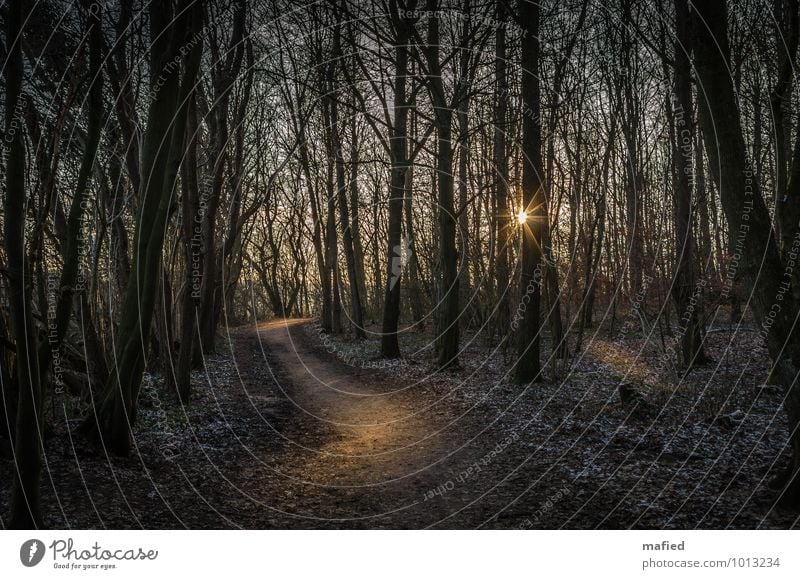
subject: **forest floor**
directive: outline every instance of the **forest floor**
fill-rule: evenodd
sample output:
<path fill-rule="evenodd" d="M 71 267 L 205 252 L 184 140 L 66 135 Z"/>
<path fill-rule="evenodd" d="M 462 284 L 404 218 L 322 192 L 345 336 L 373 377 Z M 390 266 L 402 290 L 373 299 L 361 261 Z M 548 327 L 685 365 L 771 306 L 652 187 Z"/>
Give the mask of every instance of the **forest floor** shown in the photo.
<path fill-rule="evenodd" d="M 760 387 L 767 361 L 752 332 L 715 331 L 709 335 L 707 351 L 713 360 L 679 382 L 668 377 L 670 369 L 659 365 L 652 341 L 626 337 L 612 341 L 595 336 L 568 369 L 548 364 L 545 382 L 524 386 L 511 384 L 506 354 L 466 337 L 459 370 L 434 373 L 427 333 L 403 333 L 404 360 L 387 363 L 376 359 L 378 341 L 374 337 L 362 342 L 326 337 L 307 319 L 230 328 L 225 335 L 228 351 L 206 357 L 206 368 L 194 374 L 194 401 L 184 410 L 150 377 L 143 387 L 140 420 L 135 430 L 136 451 L 128 458 L 111 457 L 70 433 L 78 419 L 64 399 L 53 399 L 42 492 L 48 526 L 61 528 L 785 528 L 799 525 L 796 514 L 773 508 L 775 494 L 766 484 L 786 455 L 787 432 L 778 390 Z M 630 384 L 641 395 L 629 405 L 621 404 L 618 384 Z M 0 461 L 0 478 L 10 482 L 12 465 L 7 447 Z M 0 489 L 0 513 L 7 514 L 10 484 Z"/>

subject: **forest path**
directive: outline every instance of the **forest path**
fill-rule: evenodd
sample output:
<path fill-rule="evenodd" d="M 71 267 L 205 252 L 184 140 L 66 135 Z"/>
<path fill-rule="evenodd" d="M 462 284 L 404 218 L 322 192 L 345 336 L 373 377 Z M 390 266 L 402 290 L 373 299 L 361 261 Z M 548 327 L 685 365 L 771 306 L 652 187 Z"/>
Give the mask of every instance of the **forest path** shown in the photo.
<path fill-rule="evenodd" d="M 136 452 L 128 457 L 112 457 L 55 423 L 54 434 L 46 439 L 47 477 L 43 482 L 47 525 L 54 528 L 558 528 L 757 528 L 786 528 L 797 524 L 794 514 L 771 511 L 773 493 L 759 489 L 784 440 L 774 426 L 775 401 L 764 397 L 746 428 L 688 423 L 680 408 L 674 420 L 653 421 L 654 412 L 633 415 L 609 397 L 617 386 L 597 378 L 596 365 L 564 387 L 556 383 L 541 383 L 527 390 L 505 383 L 497 374 L 473 372 L 465 355 L 461 371 L 426 374 L 434 366 L 422 355 L 390 370 L 363 369 L 347 363 L 347 352 L 333 352 L 306 319 L 227 328 L 228 351 L 207 355 L 204 369 L 194 373 L 193 402 L 185 409 L 170 402 L 156 380 L 146 383 L 135 433 Z M 11 463 L 9 456 L 0 461 L 0 479 L 9 480 Z M 0 485 L 0 506 L 7 505 L 11 493 Z M 740 466 L 749 460 L 754 465 L 745 472 Z"/>
<path fill-rule="evenodd" d="M 403 383 L 402 379 L 390 382 L 373 372 L 352 366 L 309 342 L 305 319 L 265 323 L 239 332 L 234 339 L 237 365 L 246 360 L 249 373 L 241 376 L 248 396 L 258 401 L 265 378 L 270 378 L 284 402 L 282 412 L 276 412 L 271 424 L 281 441 L 282 453 L 265 458 L 278 475 L 266 477 L 271 483 L 257 492 L 272 504 L 290 505 L 292 515 L 312 526 L 324 525 L 414 527 L 431 525 L 460 509 L 451 501 L 460 493 L 432 493 L 437 488 L 455 487 L 454 476 L 468 469 L 477 449 L 464 443 L 464 433 L 481 428 L 477 423 L 466 429 L 445 401 L 432 400 L 424 384 Z M 261 472 L 266 464 L 257 459 L 248 468 Z M 252 470 L 243 475 L 245 481 L 260 479 Z M 269 496 L 288 500 L 270 501 Z"/>
<path fill-rule="evenodd" d="M 307 344 L 307 338 L 292 331 L 303 323 L 295 320 L 268 324 L 258 328 L 257 332 L 279 372 L 278 384 L 293 406 L 297 419 L 311 428 L 301 431 L 306 435 L 292 441 L 300 448 L 312 452 L 310 473 L 337 471 L 334 477 L 343 484 L 361 486 L 403 477 L 414 471 L 425 470 L 442 441 L 436 432 L 447 424 L 435 424 L 427 417 L 420 415 L 411 403 L 408 390 L 393 391 L 390 385 L 366 380 L 358 374 L 360 370 L 337 360 L 332 360 Z M 357 460 L 358 464 L 342 469 L 343 461 Z"/>
<path fill-rule="evenodd" d="M 425 409 L 425 396 L 418 396 L 422 385 L 387 383 L 378 380 L 374 374 L 351 365 L 311 344 L 304 327 L 308 320 L 289 320 L 262 324 L 238 334 L 237 359 L 257 360 L 260 354 L 280 396 L 285 398 L 284 413 L 278 413 L 274 426 L 284 448 L 278 457 L 269 457 L 280 477 L 269 477 L 272 482 L 269 494 L 280 496 L 297 509 L 291 513 L 316 526 L 325 522 L 371 526 L 409 526 L 420 526 L 420 504 L 426 502 L 424 511 L 433 523 L 448 513 L 444 502 L 427 500 L 426 495 L 452 478 L 447 454 L 459 451 L 460 442 L 451 429 L 452 416 L 440 409 Z M 259 397 L 259 382 L 252 384 L 245 384 L 251 397 Z M 260 470 L 263 466 L 257 463 L 251 467 Z"/>
<path fill-rule="evenodd" d="M 135 429 L 136 451 L 127 457 L 110 456 L 88 442 L 74 438 L 61 422 L 56 433 L 47 439 L 46 521 L 52 528 L 310 528 L 442 528 L 517 527 L 530 522 L 545 501 L 566 484 L 549 466 L 553 457 L 543 456 L 529 461 L 530 449 L 516 413 L 508 413 L 466 395 L 467 372 L 425 375 L 426 365 L 402 364 L 387 370 L 357 368 L 315 336 L 309 320 L 290 320 L 227 328 L 228 352 L 208 353 L 203 370 L 195 371 L 192 403 L 185 409 L 171 403 L 155 381 L 148 382 L 141 400 L 140 420 Z M 7 457 L 0 462 L 0 479 L 7 474 L 11 462 Z M 572 512 L 566 499 L 551 514 Z M 8 505 L 9 493 L 0 486 L 0 506 Z M 565 517 L 543 523 L 556 527 Z"/>

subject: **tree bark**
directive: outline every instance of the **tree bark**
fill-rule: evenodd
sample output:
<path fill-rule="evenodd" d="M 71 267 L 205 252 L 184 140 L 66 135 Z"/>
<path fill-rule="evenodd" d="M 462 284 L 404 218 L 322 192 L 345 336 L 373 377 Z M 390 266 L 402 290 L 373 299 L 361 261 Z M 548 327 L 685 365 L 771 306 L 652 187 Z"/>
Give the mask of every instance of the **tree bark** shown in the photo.
<path fill-rule="evenodd" d="M 175 387 L 178 398 L 184 404 L 189 402 L 191 387 L 191 371 L 197 345 L 197 331 L 200 305 L 202 270 L 201 245 L 202 235 L 202 220 L 197 210 L 198 191 L 197 168 L 197 113 L 194 95 L 191 95 L 187 115 L 187 154 L 182 166 L 182 201 L 181 205 L 182 217 L 181 222 L 186 269 L 184 293 L 182 297 L 181 310 L 180 343 L 175 378 Z"/>
<path fill-rule="evenodd" d="M 541 380 L 540 349 L 540 297 L 542 273 L 542 243 L 548 217 L 543 182 L 543 170 L 541 132 L 539 67 L 540 49 L 539 33 L 540 5 L 529 0 L 520 0 L 519 9 L 520 21 L 523 27 L 521 60 L 522 72 L 522 142 L 523 166 L 522 183 L 523 209 L 527 215 L 522 227 L 522 248 L 520 286 L 521 304 L 525 305 L 517 335 L 518 359 L 514 369 L 515 382 L 524 383 Z"/>
<path fill-rule="evenodd" d="M 227 148 L 229 144 L 228 112 L 232 88 L 241 68 L 245 52 L 245 29 L 247 0 L 234 0 L 233 5 L 233 27 L 229 44 L 225 53 L 221 56 L 216 45 L 210 43 L 213 62 L 212 79 L 214 101 L 207 116 L 213 141 L 209 163 L 212 171 L 207 201 L 204 211 L 204 258 L 202 288 L 201 344 L 203 352 L 211 352 L 215 351 L 216 331 L 222 309 L 223 294 L 222 287 L 222 260 L 217 248 L 216 229 L 217 214 L 220 206 L 225 178 L 225 170 L 228 163 Z"/>
<path fill-rule="evenodd" d="M 401 355 L 398 337 L 402 272 L 402 261 L 403 249 L 401 241 L 406 172 L 408 168 L 407 135 L 408 114 L 407 91 L 409 24 L 399 13 L 396 2 L 391 2 L 392 18 L 397 33 L 394 48 L 394 90 L 393 124 L 390 130 L 390 191 L 388 213 L 388 240 L 386 256 L 386 283 L 381 340 L 381 355 L 386 358 L 397 358 Z"/>
<path fill-rule="evenodd" d="M 508 83 L 506 33 L 507 10 L 504 2 L 497 2 L 497 19 L 501 24 L 495 34 L 495 72 L 496 92 L 494 100 L 493 155 L 494 175 L 494 192 L 496 211 L 493 219 L 496 239 L 494 292 L 496 300 L 496 323 L 502 336 L 509 331 L 510 316 L 509 303 L 510 277 L 511 214 L 508 205 L 508 190 L 509 178 L 507 144 L 509 87 Z"/>
<path fill-rule="evenodd" d="M 702 291 L 698 291 L 692 209 L 692 189 L 694 132 L 691 84 L 689 9 L 687 0 L 675 0 L 676 20 L 676 30 L 674 80 L 674 96 L 675 142 L 673 147 L 675 196 L 676 258 L 674 281 L 672 291 L 680 328 L 681 354 L 681 364 L 687 371 L 695 365 L 704 362 L 703 342 L 704 338 L 700 314 Z"/>
<path fill-rule="evenodd" d="M 699 84 L 699 117 L 709 163 L 709 170 L 720 192 L 720 198 L 734 243 L 732 249 L 740 255 L 738 272 L 752 298 L 750 303 L 773 362 L 774 373 L 785 389 L 785 402 L 793 459 L 785 477 L 782 500 L 795 507 L 800 504 L 800 392 L 796 383 L 800 366 L 800 344 L 792 328 L 797 316 L 797 305 L 790 291 L 784 290 L 792 284 L 783 265 L 772 228 L 770 216 L 761 194 L 758 181 L 748 160 L 736 96 L 729 69 L 730 53 L 727 31 L 727 12 L 725 0 L 707 0 L 695 4 L 694 37 L 694 62 Z"/>
<path fill-rule="evenodd" d="M 778 76 L 777 81 L 771 93 L 769 102 L 773 129 L 775 153 L 775 220 L 778 238 L 782 249 L 791 244 L 791 237 L 797 229 L 796 220 L 792 221 L 793 212 L 783 210 L 789 200 L 787 194 L 790 182 L 790 141 L 792 125 L 791 120 L 791 107 L 795 61 L 798 45 L 798 29 L 800 25 L 798 11 L 798 0 L 776 0 L 775 31 L 778 60 Z"/>
<path fill-rule="evenodd" d="M 338 66 L 344 66 L 341 44 L 341 19 L 335 26 L 331 61 L 328 68 L 328 87 L 330 118 L 330 132 L 335 161 L 337 199 L 344 246 L 345 258 L 348 274 L 352 316 L 351 323 L 356 339 L 366 339 L 363 316 L 362 299 L 358 275 L 355 249 L 348 205 L 345 160 L 342 148 L 342 130 L 339 125 L 338 88 L 336 71 Z"/>
<path fill-rule="evenodd" d="M 428 34 L 423 51 L 427 65 L 426 81 L 432 101 L 437 147 L 435 164 L 436 170 L 438 241 L 439 250 L 438 261 L 437 300 L 435 350 L 439 368 L 444 369 L 458 365 L 459 329 L 459 299 L 458 254 L 456 247 L 456 232 L 457 226 L 454 202 L 453 153 L 452 130 L 453 108 L 447 100 L 442 75 L 439 23 L 436 13 L 437 0 L 427 0 L 426 11 L 431 15 L 428 20 Z"/>
<path fill-rule="evenodd" d="M 31 301 L 32 286 L 31 271 L 25 252 L 25 158 L 21 91 L 24 71 L 21 50 L 23 38 L 22 0 L 11 0 L 6 17 L 6 38 L 9 43 L 4 71 L 6 79 L 4 152 L 6 156 L 6 191 L 4 225 L 10 312 L 16 348 L 16 377 L 19 390 L 16 415 L 16 431 L 14 443 L 15 469 L 11 503 L 11 527 L 18 529 L 39 528 L 42 523 L 40 501 L 40 490 L 42 439 L 41 413 L 42 409 L 42 386 L 37 355 L 37 341 Z"/>

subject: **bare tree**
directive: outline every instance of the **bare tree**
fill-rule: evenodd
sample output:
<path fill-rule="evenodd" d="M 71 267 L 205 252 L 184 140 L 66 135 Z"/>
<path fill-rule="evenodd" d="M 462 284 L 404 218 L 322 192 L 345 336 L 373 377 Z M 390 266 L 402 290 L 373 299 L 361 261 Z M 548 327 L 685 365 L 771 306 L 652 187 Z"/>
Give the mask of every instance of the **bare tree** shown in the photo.
<path fill-rule="evenodd" d="M 519 0 L 519 17 L 523 30 L 521 59 L 522 77 L 522 152 L 523 158 L 521 227 L 522 231 L 522 251 L 520 271 L 520 289 L 525 306 L 518 332 L 518 359 L 515 366 L 514 378 L 519 382 L 541 381 L 540 350 L 540 302 L 543 255 L 542 244 L 546 231 L 548 215 L 543 180 L 539 71 L 540 53 L 539 29 L 541 8 L 539 3 L 527 0 Z"/>

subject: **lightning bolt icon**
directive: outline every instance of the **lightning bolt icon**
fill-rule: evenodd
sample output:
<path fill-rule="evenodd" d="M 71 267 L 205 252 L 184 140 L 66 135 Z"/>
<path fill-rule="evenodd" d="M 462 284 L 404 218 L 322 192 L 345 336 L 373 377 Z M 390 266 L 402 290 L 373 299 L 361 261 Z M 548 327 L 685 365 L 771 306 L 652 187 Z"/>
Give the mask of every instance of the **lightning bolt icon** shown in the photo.
<path fill-rule="evenodd" d="M 29 561 L 30 563 L 33 559 L 38 550 L 38 544 L 35 542 L 33 542 L 30 547 L 29 556 Z"/>

